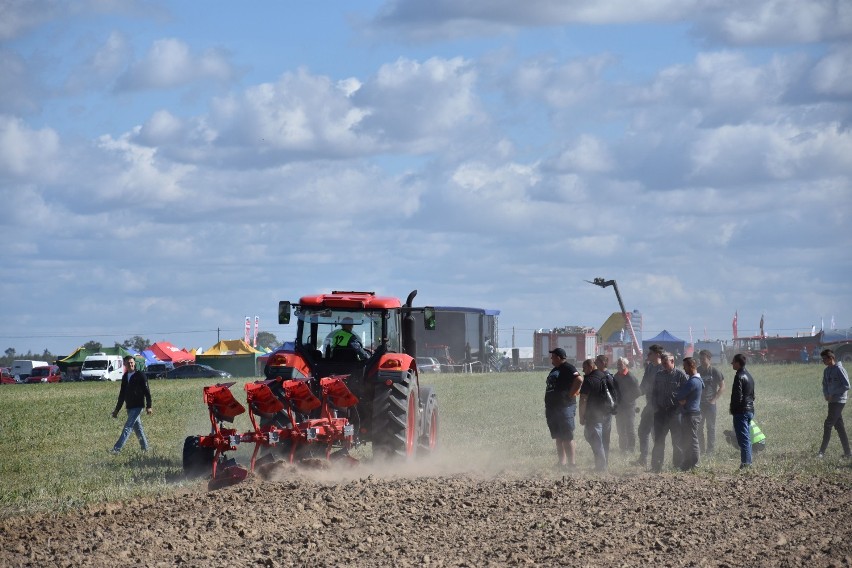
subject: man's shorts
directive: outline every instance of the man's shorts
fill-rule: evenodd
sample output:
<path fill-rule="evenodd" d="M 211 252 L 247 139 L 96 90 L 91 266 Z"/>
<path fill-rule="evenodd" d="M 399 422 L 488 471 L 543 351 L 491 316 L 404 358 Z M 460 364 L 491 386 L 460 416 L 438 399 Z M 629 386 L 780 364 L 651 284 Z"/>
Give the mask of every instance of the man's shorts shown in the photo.
<path fill-rule="evenodd" d="M 574 439 L 576 404 L 566 406 L 554 407 L 545 406 L 545 411 L 547 424 L 552 438 L 569 441 Z"/>

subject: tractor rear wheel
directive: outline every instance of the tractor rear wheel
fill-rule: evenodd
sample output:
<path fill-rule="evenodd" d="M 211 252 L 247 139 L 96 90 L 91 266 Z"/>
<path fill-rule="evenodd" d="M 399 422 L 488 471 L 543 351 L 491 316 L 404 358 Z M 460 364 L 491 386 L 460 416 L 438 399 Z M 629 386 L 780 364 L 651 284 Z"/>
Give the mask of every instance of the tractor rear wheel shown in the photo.
<path fill-rule="evenodd" d="M 423 407 L 421 434 L 418 441 L 418 456 L 428 456 L 434 453 L 438 449 L 439 431 L 439 413 L 437 397 L 432 387 L 422 387 L 420 391 L 421 399 Z"/>
<path fill-rule="evenodd" d="M 373 404 L 372 435 L 374 456 L 381 456 L 389 458 L 403 458 L 409 460 L 415 458 L 420 434 L 419 405 L 417 385 L 413 374 L 409 371 L 403 379 L 388 386 L 380 385 L 376 386 Z"/>
<path fill-rule="evenodd" d="M 208 448 L 200 446 L 200 436 L 190 436 L 185 439 L 183 450 L 183 469 L 187 478 L 195 478 L 211 474 L 212 470 L 213 460 L 215 452 L 213 448 Z"/>

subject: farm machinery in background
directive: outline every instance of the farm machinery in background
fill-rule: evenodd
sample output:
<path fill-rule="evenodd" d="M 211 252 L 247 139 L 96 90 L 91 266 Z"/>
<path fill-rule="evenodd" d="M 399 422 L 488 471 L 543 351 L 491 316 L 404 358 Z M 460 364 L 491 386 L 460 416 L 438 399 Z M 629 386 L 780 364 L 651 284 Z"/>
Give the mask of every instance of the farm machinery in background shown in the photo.
<path fill-rule="evenodd" d="M 335 291 L 329 294 L 302 297 L 297 303 L 279 301 L 279 324 L 289 324 L 292 313 L 298 319 L 294 346 L 272 353 L 264 371 L 266 379 L 244 385 L 251 430 L 243 433 L 225 426 L 247 410 L 232 394 L 233 382 L 204 387 L 204 401 L 208 407 L 211 426 L 210 435 L 186 437 L 183 452 L 183 467 L 187 475 L 211 474 L 210 489 L 237 483 L 257 469 L 279 463 L 304 464 L 324 460 L 357 463 L 348 453 L 352 448 L 370 441 L 374 458 L 410 460 L 419 455 L 430 455 L 438 446 L 439 418 L 437 396 L 431 387 L 420 385 L 417 367 L 414 312 L 422 313 L 425 329 L 435 330 L 435 313 L 432 307 L 412 308 L 414 290 L 403 305 L 397 298 L 375 296 L 373 292 Z M 363 348 L 331 345 L 333 336 L 346 323 Z M 255 445 L 247 468 L 226 455 L 244 444 Z"/>

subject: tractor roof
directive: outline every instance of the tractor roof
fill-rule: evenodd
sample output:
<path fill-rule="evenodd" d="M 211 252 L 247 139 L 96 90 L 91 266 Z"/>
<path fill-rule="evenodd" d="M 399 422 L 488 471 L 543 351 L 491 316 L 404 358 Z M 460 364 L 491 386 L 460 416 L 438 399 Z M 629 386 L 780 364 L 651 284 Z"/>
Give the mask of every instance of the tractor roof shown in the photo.
<path fill-rule="evenodd" d="M 306 307 L 315 307 L 361 309 L 389 309 L 402 307 L 399 299 L 391 297 L 377 297 L 374 292 L 340 291 L 334 291 L 330 294 L 325 294 L 310 296 L 305 296 L 300 299 L 299 304 Z"/>

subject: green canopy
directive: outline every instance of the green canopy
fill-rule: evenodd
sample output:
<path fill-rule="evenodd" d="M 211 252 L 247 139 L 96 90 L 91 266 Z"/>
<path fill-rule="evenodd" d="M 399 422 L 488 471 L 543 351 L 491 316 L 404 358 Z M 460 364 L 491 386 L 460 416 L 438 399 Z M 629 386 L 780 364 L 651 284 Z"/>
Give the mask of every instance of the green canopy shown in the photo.
<path fill-rule="evenodd" d="M 81 367 L 86 358 L 97 353 L 102 353 L 108 355 L 118 355 L 122 357 L 129 355 L 133 355 L 136 361 L 136 366 L 137 370 L 144 371 L 145 367 L 145 358 L 141 355 L 135 354 L 121 346 L 116 346 L 112 347 L 103 347 L 97 351 L 79 346 L 71 355 L 57 361 L 57 366 L 59 366 L 61 371 L 67 372 L 68 368 L 77 367 Z"/>

